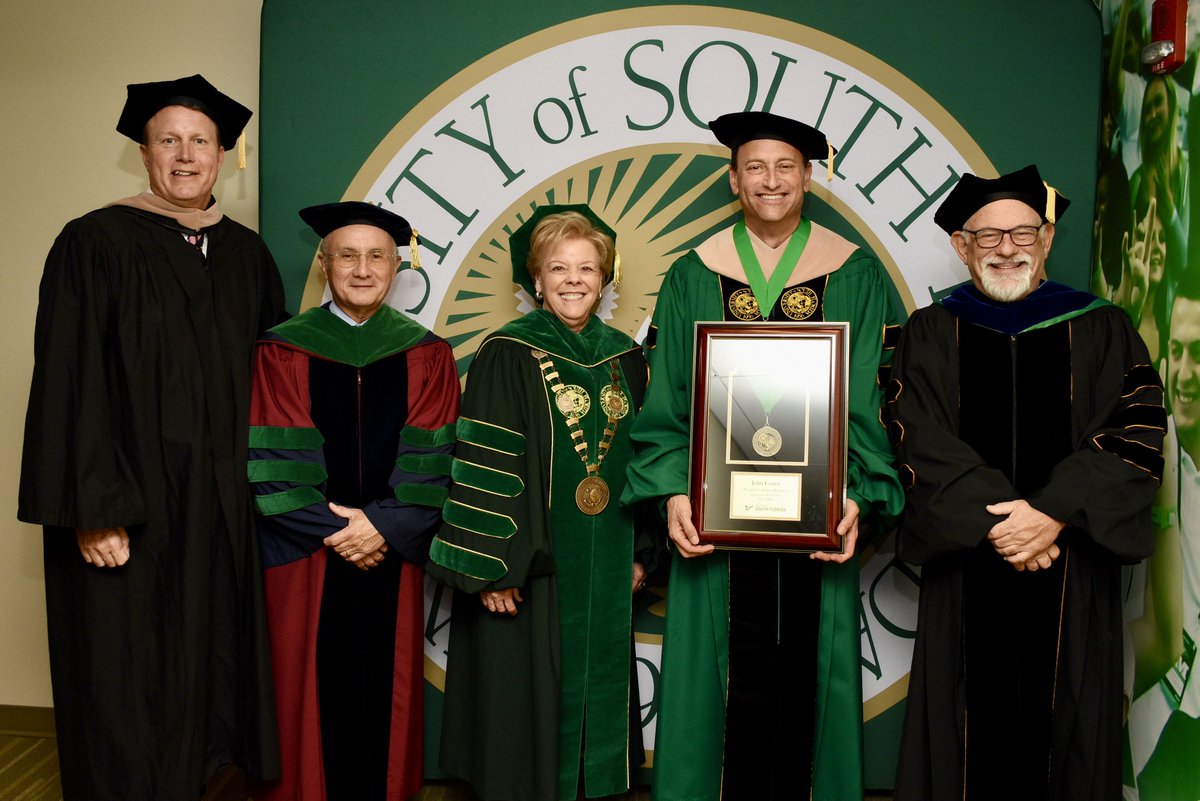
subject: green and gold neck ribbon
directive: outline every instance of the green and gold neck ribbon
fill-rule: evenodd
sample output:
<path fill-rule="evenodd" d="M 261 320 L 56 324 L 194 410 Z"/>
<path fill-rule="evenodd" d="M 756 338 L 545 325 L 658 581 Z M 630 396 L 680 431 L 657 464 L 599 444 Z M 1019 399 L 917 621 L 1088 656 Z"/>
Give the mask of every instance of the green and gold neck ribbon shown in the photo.
<path fill-rule="evenodd" d="M 746 228 L 744 220 L 737 221 L 733 229 L 733 237 L 736 249 L 747 278 L 747 282 L 759 305 L 761 314 L 764 320 L 768 319 L 796 265 L 807 243 L 811 229 L 811 222 L 806 218 L 802 218 L 800 225 L 790 238 L 786 248 L 768 281 L 755 253 Z"/>

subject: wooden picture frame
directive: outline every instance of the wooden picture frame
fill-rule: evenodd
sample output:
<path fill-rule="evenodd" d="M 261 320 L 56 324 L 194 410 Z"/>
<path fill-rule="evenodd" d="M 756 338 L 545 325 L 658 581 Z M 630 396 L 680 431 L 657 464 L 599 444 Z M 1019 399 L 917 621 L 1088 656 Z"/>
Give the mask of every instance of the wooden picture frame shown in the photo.
<path fill-rule="evenodd" d="M 701 542 L 723 549 L 797 552 L 843 552 L 843 542 L 835 531 L 845 509 L 849 324 L 833 322 L 697 322 L 695 328 L 695 353 L 691 427 L 690 490 L 694 522 Z"/>

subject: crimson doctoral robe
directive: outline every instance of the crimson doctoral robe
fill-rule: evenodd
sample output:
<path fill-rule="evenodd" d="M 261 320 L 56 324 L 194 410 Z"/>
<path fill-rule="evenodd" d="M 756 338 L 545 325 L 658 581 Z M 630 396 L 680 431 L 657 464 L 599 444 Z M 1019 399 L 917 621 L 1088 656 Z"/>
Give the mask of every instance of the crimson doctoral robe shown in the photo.
<path fill-rule="evenodd" d="M 313 309 L 272 330 L 260 344 L 255 364 L 249 472 L 258 508 L 277 698 L 283 778 L 256 790 L 258 799 L 396 801 L 420 791 L 422 771 L 422 570 L 446 494 L 459 393 L 453 353 L 447 343 L 386 305 L 361 326 L 352 326 L 324 308 Z M 363 510 L 390 548 L 380 565 L 363 572 L 323 545 L 323 540 L 343 528 L 346 521 L 329 510 L 328 502 Z"/>

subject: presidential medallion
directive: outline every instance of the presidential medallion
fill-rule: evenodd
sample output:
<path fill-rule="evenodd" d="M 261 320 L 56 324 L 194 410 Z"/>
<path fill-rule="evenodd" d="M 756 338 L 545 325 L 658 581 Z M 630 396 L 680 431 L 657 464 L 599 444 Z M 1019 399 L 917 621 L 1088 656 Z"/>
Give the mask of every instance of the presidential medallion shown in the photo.
<path fill-rule="evenodd" d="M 786 316 L 793 320 L 799 321 L 807 319 L 814 314 L 818 306 L 818 298 L 816 292 L 809 287 L 799 286 L 788 290 L 781 296 L 781 306 Z"/>
<path fill-rule="evenodd" d="M 610 490 L 605 481 L 599 475 L 588 475 L 578 484 L 575 495 L 577 505 L 581 512 L 588 515 L 596 515 L 603 511 L 606 507 L 610 497 Z"/>
<path fill-rule="evenodd" d="M 776 455 L 782 447 L 782 438 L 780 432 L 770 425 L 765 425 L 753 433 L 752 442 L 753 448 L 760 456 L 769 457 Z"/>
<path fill-rule="evenodd" d="M 738 319 L 744 321 L 758 320 L 761 316 L 759 304 L 753 292 L 748 288 L 741 288 L 732 293 L 728 302 L 728 307 L 731 313 Z"/>
<path fill-rule="evenodd" d="M 620 419 L 628 414 L 630 407 L 629 399 L 621 388 L 610 384 L 603 387 L 600 393 L 600 408 L 609 418 Z"/>
<path fill-rule="evenodd" d="M 589 395 L 585 389 L 578 385 L 566 385 L 555 394 L 555 404 L 559 411 L 567 418 L 583 418 L 590 409 L 591 400 Z"/>

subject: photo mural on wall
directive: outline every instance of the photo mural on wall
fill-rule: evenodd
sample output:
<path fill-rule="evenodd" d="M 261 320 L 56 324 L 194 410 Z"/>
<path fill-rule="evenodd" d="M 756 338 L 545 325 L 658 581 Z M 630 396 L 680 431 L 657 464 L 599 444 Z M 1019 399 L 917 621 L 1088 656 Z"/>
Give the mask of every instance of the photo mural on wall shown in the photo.
<path fill-rule="evenodd" d="M 1103 0 L 1104 61 L 1093 258 L 1093 291 L 1128 310 L 1164 383 L 1169 417 L 1163 482 L 1153 510 L 1157 532 L 1156 551 L 1147 561 L 1126 570 L 1126 683 L 1129 759 L 1125 772 L 1125 799 L 1151 801 L 1200 797 L 1200 677 L 1192 676 L 1200 627 L 1200 347 L 1200 234 L 1196 170 L 1200 162 L 1200 110 L 1200 94 L 1196 87 L 1200 2 L 1187 7 L 1186 48 L 1181 68 L 1159 75 L 1141 60 L 1141 50 L 1150 42 L 1155 5 L 1151 0 Z"/>

